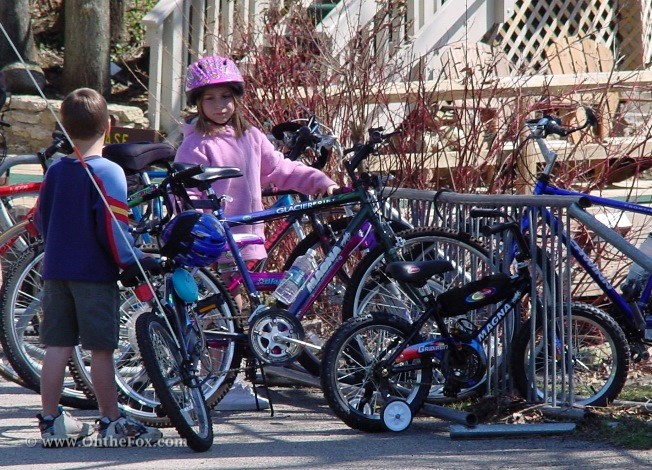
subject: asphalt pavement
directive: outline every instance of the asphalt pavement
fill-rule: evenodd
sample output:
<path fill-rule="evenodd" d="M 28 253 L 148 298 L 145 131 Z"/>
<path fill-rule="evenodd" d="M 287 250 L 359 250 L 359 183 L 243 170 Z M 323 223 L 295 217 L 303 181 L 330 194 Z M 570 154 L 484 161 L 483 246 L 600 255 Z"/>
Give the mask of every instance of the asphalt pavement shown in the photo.
<path fill-rule="evenodd" d="M 508 438 L 501 437 L 460 439 L 451 436 L 451 422 L 427 416 L 418 416 L 407 430 L 401 433 L 366 434 L 349 428 L 331 414 L 319 390 L 315 388 L 271 387 L 269 395 L 275 412 L 272 417 L 269 409 L 262 411 L 214 411 L 215 444 L 206 453 L 195 453 L 179 442 L 177 432 L 172 428 L 163 430 L 164 437 L 159 448 L 106 448 L 86 447 L 47 449 L 41 448 L 35 415 L 40 411 L 39 395 L 0 378 L 0 466 L 13 468 L 82 469 L 106 468 L 121 469 L 181 469 L 185 468 L 262 469 L 422 469 L 581 468 L 651 468 L 652 452 L 621 449 L 578 439 L 571 434 L 555 436 L 528 435 Z M 78 418 L 92 423 L 96 416 L 93 410 L 82 411 L 68 410 Z"/>

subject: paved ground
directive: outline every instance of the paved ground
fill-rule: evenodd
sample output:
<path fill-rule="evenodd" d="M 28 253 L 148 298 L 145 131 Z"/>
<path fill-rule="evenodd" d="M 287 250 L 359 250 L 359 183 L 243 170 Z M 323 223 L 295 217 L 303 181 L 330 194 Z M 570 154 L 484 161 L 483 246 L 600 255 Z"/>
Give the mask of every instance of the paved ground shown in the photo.
<path fill-rule="evenodd" d="M 44 449 L 34 443 L 38 436 L 34 415 L 39 411 L 39 396 L 0 378 L 0 465 L 14 468 L 81 469 L 104 468 L 147 469 L 213 468 L 228 469 L 294 469 L 315 468 L 342 469 L 463 468 L 467 469 L 502 468 L 643 468 L 652 466 L 652 452 L 623 450 L 578 440 L 569 435 L 557 436 L 533 436 L 513 438 L 450 439 L 450 423 L 429 417 L 417 417 L 409 429 L 399 434 L 366 434 L 350 429 L 332 416 L 317 389 L 273 387 L 271 395 L 276 413 L 271 418 L 269 411 L 215 413 L 215 443 L 208 452 L 199 454 L 183 447 L 112 449 L 89 448 Z M 73 410 L 73 414 L 89 422 L 93 422 L 94 412 Z M 173 429 L 164 429 L 164 435 L 172 445 L 177 435 Z"/>

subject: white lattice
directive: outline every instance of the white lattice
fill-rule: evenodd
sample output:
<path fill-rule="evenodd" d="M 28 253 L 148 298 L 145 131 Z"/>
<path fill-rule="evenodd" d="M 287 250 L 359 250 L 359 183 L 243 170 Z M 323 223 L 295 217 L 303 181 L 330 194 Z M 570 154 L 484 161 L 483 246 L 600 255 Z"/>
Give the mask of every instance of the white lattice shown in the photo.
<path fill-rule="evenodd" d="M 496 29 L 488 34 L 485 40 L 501 47 L 518 70 L 535 71 L 542 69 L 546 64 L 542 52 L 556 39 L 563 36 L 576 36 L 583 37 L 589 35 L 602 42 L 613 51 L 617 48 L 616 39 L 617 24 L 616 20 L 617 2 L 610 0 L 549 0 L 544 2 L 528 0 L 518 0 L 514 7 L 514 14 Z"/>
<path fill-rule="evenodd" d="M 644 59 L 644 63 L 645 67 L 652 67 L 652 2 L 647 1 L 643 1 L 643 6 L 642 19 L 644 27 L 643 35 Z"/>

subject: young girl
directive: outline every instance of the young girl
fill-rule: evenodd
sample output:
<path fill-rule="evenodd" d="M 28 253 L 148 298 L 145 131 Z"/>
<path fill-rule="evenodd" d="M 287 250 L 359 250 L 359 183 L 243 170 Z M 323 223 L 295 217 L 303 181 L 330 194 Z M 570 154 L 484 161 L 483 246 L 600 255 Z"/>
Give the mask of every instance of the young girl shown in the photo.
<path fill-rule="evenodd" d="M 240 100 L 244 91 L 244 80 L 233 60 L 224 57 L 210 56 L 201 59 L 188 67 L 186 79 L 186 93 L 188 105 L 197 105 L 197 117 L 184 126 L 184 139 L 177 151 L 176 161 L 215 167 L 223 166 L 240 168 L 244 176 L 218 181 L 212 186 L 218 195 L 230 195 L 233 199 L 225 208 L 226 215 L 239 215 L 263 209 L 261 189 L 272 184 L 281 189 L 298 191 L 305 194 L 330 194 L 337 187 L 336 183 L 323 173 L 299 162 L 287 160 L 273 146 L 262 132 L 248 123 L 239 112 Z M 266 251 L 262 245 L 250 245 L 241 252 L 246 260 L 257 260 L 266 257 Z M 251 233 L 264 237 L 264 224 L 234 227 L 234 233 Z"/>

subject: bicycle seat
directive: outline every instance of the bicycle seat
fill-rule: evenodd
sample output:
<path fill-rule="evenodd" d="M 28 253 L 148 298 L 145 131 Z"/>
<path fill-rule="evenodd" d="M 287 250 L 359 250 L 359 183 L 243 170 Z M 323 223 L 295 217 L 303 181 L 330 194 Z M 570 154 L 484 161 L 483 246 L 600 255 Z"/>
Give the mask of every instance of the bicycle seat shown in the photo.
<path fill-rule="evenodd" d="M 236 167 L 205 167 L 204 172 L 184 180 L 184 185 L 189 188 L 202 188 L 206 189 L 214 182 L 218 180 L 239 177 L 243 176 L 243 175 L 240 169 Z"/>
<path fill-rule="evenodd" d="M 414 284 L 422 287 L 432 276 L 445 273 L 454 269 L 453 265 L 449 261 L 443 260 L 429 260 L 427 261 L 404 261 L 392 262 L 387 265 L 385 271 L 388 276 L 397 280 Z"/>
<path fill-rule="evenodd" d="M 140 142 L 136 143 L 113 144 L 107 145 L 103 148 L 103 156 L 121 166 L 124 170 L 126 174 L 132 174 L 140 172 L 152 165 L 165 163 L 173 161 L 176 153 L 176 149 L 172 145 L 164 143 L 153 143 Z"/>

